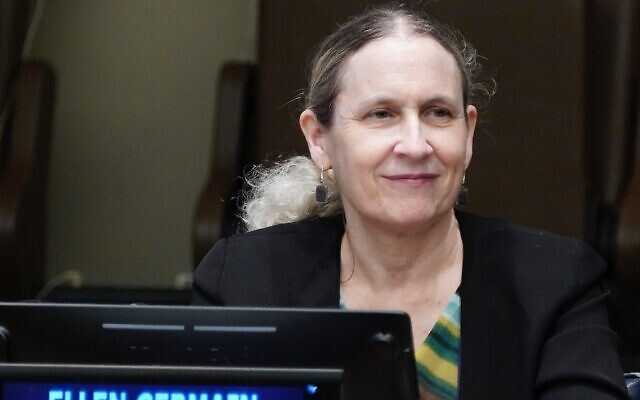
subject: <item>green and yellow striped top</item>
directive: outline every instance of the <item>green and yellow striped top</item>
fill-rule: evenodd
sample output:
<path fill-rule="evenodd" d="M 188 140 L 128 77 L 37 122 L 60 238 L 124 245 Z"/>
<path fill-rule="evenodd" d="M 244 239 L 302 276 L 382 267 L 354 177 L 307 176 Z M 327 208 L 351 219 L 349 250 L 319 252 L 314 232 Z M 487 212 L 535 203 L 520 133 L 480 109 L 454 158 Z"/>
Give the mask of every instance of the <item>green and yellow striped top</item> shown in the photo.
<path fill-rule="evenodd" d="M 416 365 L 421 400 L 449 400 L 458 398 L 458 373 L 460 342 L 460 307 L 461 303 L 459 295 L 455 293 L 436 323 L 434 327 L 420 347 L 415 349 Z"/>

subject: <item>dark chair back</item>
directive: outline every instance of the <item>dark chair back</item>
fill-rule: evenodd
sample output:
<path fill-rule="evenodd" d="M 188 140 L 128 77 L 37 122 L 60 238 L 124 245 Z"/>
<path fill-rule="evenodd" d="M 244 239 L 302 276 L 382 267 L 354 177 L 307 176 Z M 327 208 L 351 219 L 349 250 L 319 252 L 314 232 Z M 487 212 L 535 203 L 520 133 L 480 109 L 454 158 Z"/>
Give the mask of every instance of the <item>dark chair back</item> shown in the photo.
<path fill-rule="evenodd" d="M 29 1 L 17 0 L 0 1 L 0 300 L 33 298 L 42 286 L 44 275 L 45 199 L 51 137 L 51 125 L 54 90 L 54 77 L 51 67 L 44 62 L 20 60 L 29 20 Z"/>
<path fill-rule="evenodd" d="M 249 63 L 229 62 L 224 65 L 219 76 L 217 98 L 216 124 L 213 134 L 211 160 L 209 174 L 198 200 L 192 226 L 192 251 L 194 266 L 198 264 L 207 252 L 220 237 L 233 233 L 237 225 L 235 217 L 238 200 L 236 196 L 242 185 L 241 178 L 243 165 L 248 162 L 250 144 L 253 138 L 254 84 L 255 66 Z"/>

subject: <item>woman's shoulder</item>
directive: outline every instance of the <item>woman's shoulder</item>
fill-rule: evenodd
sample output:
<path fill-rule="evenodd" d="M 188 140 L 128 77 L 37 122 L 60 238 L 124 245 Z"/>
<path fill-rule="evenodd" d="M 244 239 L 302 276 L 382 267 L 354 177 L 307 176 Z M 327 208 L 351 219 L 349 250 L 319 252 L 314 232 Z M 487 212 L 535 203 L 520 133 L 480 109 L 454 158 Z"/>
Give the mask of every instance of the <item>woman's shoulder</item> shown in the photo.
<path fill-rule="evenodd" d="M 504 367 L 501 374 L 508 373 L 511 365 L 518 365 L 522 375 L 535 384 L 535 391 L 545 397 L 556 391 L 572 398 L 582 398 L 576 393 L 584 393 L 588 399 L 586 386 L 608 388 L 622 394 L 621 372 L 616 359 L 616 336 L 608 327 L 606 308 L 607 290 L 604 284 L 605 263 L 590 246 L 579 240 L 493 218 L 487 218 L 461 213 L 458 217 L 463 237 L 465 255 L 461 290 L 462 306 L 462 338 L 470 350 L 461 354 L 471 370 L 476 367 L 482 376 L 487 359 L 493 360 L 493 364 Z M 494 367 L 484 378 L 489 379 L 497 373 Z"/>
<path fill-rule="evenodd" d="M 468 255 L 478 263 L 492 264 L 496 270 L 500 267 L 518 276 L 534 280 L 536 277 L 542 279 L 542 284 L 547 284 L 553 281 L 572 283 L 596 280 L 606 271 L 606 264 L 594 249 L 582 240 L 549 232 L 544 230 L 525 226 L 497 218 L 479 216 L 467 213 L 456 213 L 459 222 L 465 248 L 469 246 Z"/>
<path fill-rule="evenodd" d="M 227 238 L 229 240 L 250 241 L 271 236 L 286 235 L 330 235 L 341 234 L 344 229 L 342 214 L 330 217 L 313 217 L 293 222 L 277 224 L 248 232 L 235 234 Z"/>
<path fill-rule="evenodd" d="M 554 233 L 541 229 L 518 224 L 499 218 L 482 216 L 465 212 L 456 211 L 456 216 L 459 222 L 461 232 L 463 236 L 467 241 L 488 240 L 495 238 L 505 243 L 511 242 L 525 245 L 529 244 L 539 249 L 544 244 L 552 247 L 569 248 L 579 248 L 588 250 L 592 250 L 588 244 L 581 240 L 575 238 Z"/>
<path fill-rule="evenodd" d="M 194 274 L 194 302 L 202 304 L 260 305 L 296 304 L 286 296 L 288 292 L 300 292 L 321 274 L 337 277 L 341 233 L 343 229 L 341 216 L 326 218 L 312 218 L 290 223 L 280 224 L 269 227 L 235 235 L 219 240 L 200 263 Z"/>
<path fill-rule="evenodd" d="M 267 255 L 267 251 L 271 255 L 280 252 L 306 252 L 313 248 L 325 247 L 322 245 L 338 243 L 344 228 L 340 216 L 324 218 L 315 217 L 294 222 L 278 224 L 268 227 L 248 232 L 236 234 L 220 240 L 213 247 L 202 263 L 207 264 L 208 258 L 218 259 L 222 258 L 260 258 Z"/>

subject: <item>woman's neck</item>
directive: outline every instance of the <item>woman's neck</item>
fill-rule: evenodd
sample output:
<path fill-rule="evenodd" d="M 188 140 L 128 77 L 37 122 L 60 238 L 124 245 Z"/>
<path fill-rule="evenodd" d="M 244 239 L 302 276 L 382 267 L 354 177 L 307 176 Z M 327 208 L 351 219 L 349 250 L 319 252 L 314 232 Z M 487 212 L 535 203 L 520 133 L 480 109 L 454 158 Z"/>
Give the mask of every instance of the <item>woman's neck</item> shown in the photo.
<path fill-rule="evenodd" d="M 342 264 L 341 279 L 344 285 L 351 284 L 365 285 L 373 290 L 405 290 L 414 285 L 423 285 L 429 282 L 436 282 L 444 274 L 449 274 L 452 268 L 461 269 L 462 263 L 462 243 L 458 224 L 452 211 L 430 225 L 409 231 L 394 231 L 378 224 L 368 223 L 357 217 L 348 216 L 341 251 Z"/>

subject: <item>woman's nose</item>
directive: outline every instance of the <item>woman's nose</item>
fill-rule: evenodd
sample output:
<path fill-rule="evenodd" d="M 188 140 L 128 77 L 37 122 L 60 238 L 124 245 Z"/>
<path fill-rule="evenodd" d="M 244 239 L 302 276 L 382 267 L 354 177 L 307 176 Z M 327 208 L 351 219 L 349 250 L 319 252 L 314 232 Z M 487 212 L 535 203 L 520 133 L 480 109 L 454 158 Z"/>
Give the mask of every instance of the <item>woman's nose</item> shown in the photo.
<path fill-rule="evenodd" d="M 427 130 L 418 118 L 407 121 L 399 134 L 398 140 L 394 147 L 394 153 L 400 157 L 421 158 L 427 157 L 433 153 L 433 149 L 428 139 Z"/>

